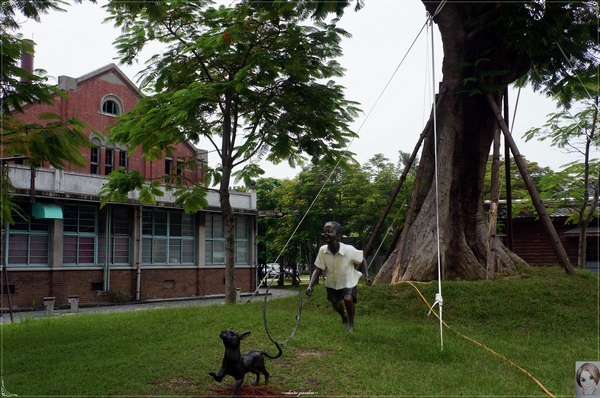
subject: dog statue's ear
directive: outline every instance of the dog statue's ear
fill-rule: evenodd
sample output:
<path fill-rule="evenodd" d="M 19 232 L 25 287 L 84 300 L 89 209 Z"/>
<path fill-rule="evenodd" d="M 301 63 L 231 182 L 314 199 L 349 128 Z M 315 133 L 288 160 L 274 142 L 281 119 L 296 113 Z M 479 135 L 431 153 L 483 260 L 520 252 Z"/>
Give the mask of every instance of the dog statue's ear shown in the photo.
<path fill-rule="evenodd" d="M 248 337 L 251 333 L 250 331 L 246 332 L 245 332 L 240 335 L 240 340 L 243 340 Z"/>

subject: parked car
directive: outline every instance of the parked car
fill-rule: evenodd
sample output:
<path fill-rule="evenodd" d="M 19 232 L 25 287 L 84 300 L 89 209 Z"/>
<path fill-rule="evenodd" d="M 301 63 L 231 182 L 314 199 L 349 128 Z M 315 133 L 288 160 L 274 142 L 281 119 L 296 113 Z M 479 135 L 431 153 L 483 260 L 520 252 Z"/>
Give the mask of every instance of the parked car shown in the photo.
<path fill-rule="evenodd" d="M 281 267 L 279 263 L 267 263 L 266 266 L 266 272 L 268 276 L 268 277 L 272 278 L 277 276 L 279 273 L 281 269 Z"/>
<path fill-rule="evenodd" d="M 281 271 L 282 273 L 283 271 L 284 277 L 291 277 L 294 275 L 294 271 L 291 267 L 287 266 L 284 266 L 283 269 L 279 263 L 267 263 L 266 266 L 266 272 L 269 278 L 277 277 Z"/>

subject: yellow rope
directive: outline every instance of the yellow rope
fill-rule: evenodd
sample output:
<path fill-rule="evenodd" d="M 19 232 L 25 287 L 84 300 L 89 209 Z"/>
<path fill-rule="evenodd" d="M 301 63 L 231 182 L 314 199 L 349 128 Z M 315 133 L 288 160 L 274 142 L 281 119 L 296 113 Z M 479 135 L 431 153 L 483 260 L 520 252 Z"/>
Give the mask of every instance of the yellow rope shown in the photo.
<path fill-rule="evenodd" d="M 452 331 L 456 334 L 484 349 L 491 353 L 495 356 L 507 362 L 522 372 L 536 383 L 542 390 L 546 394 L 550 397 L 555 398 L 555 396 L 538 380 L 529 372 L 514 362 L 505 357 L 479 342 L 457 331 L 452 329 L 447 323 L 439 318 L 438 314 L 434 311 L 432 307 L 427 300 L 413 282 L 407 281 L 395 283 L 392 284 L 399 284 L 406 283 L 413 287 L 425 303 L 429 309 L 443 324 L 446 328 Z"/>

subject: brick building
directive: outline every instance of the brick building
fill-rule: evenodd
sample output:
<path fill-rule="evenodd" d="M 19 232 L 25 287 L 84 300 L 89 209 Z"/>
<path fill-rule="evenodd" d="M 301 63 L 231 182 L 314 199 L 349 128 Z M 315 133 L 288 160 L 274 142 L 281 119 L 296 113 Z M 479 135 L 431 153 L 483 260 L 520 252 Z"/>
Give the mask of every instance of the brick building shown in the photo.
<path fill-rule="evenodd" d="M 184 173 L 193 180 L 202 181 L 202 164 L 208 162 L 207 153 L 186 142 L 178 143 L 173 156 L 156 161 L 145 161 L 138 150 L 128 157 L 127 147 L 108 143 L 104 135 L 119 114 L 130 111 L 142 96 L 138 88 L 113 63 L 78 78 L 60 76 L 57 86 L 67 94 L 65 98 L 57 97 L 52 105 L 30 104 L 19 118 L 31 124 L 41 112 L 50 112 L 60 115 L 64 120 L 75 117 L 93 127 L 86 132 L 93 147 L 81 150 L 87 162 L 85 169 L 68 164 L 62 171 L 47 166 L 36 169 L 32 186 L 32 172 L 26 160 L 10 164 L 9 175 L 15 187 L 15 199 L 29 219 L 16 218 L 16 225 L 4 226 L 2 256 L 7 266 L 8 286 L 3 285 L 3 295 L 10 294 L 13 309 L 41 307 L 44 297 L 55 297 L 56 305 L 67 305 L 69 296 L 78 296 L 81 305 L 134 300 L 166 299 L 224 294 L 225 267 L 224 230 L 218 195 L 214 190 L 208 190 L 209 207 L 195 214 L 187 214 L 174 204 L 174 197 L 167 193 L 156 206 L 142 206 L 135 194 L 125 203 L 109 204 L 101 208 L 98 193 L 107 180 L 106 175 L 117 168 L 137 171 L 147 178 L 160 178 L 167 174 Z M 256 249 L 256 194 L 251 190 L 247 192 L 232 192 L 231 200 L 236 216 L 236 281 L 241 291 L 253 291 L 256 285 L 255 269 Z M 195 159 L 192 166 L 181 167 L 179 160 L 191 157 Z"/>

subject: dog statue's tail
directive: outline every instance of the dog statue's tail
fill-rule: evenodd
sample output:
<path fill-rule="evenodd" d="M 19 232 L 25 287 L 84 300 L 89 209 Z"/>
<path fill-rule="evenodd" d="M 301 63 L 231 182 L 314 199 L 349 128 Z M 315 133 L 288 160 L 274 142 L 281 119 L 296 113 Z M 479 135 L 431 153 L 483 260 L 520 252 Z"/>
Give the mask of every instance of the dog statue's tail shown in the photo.
<path fill-rule="evenodd" d="M 279 358 L 282 354 L 283 353 L 282 349 L 278 343 L 274 341 L 273 342 L 278 349 L 278 354 L 274 355 L 273 356 L 265 352 L 265 356 L 266 356 L 271 359 L 275 359 Z"/>

